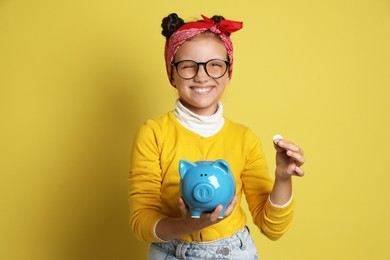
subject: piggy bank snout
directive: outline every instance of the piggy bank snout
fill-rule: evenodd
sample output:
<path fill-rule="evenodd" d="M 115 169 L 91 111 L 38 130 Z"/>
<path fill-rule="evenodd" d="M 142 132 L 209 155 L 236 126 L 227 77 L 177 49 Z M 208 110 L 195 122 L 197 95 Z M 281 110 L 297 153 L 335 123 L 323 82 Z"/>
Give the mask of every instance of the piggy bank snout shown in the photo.
<path fill-rule="evenodd" d="M 193 189 L 193 195 L 194 199 L 198 201 L 198 202 L 205 203 L 210 201 L 214 199 L 215 195 L 215 190 L 213 186 L 211 184 L 207 183 L 200 183 L 196 185 L 195 185 Z"/>

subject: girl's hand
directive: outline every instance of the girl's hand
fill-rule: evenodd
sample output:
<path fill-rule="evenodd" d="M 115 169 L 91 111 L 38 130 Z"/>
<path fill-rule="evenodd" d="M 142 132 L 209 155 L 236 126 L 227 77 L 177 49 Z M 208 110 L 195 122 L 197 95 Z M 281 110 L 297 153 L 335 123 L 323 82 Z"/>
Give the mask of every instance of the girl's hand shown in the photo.
<path fill-rule="evenodd" d="M 276 173 L 276 178 L 280 178 L 281 180 L 290 178 L 292 176 L 298 176 L 302 177 L 304 175 L 304 171 L 300 168 L 305 162 L 303 150 L 298 146 L 291 142 L 283 139 L 274 139 L 274 145 L 276 152 L 276 168 L 275 175 Z"/>
<path fill-rule="evenodd" d="M 222 211 L 223 207 L 222 205 L 218 205 L 213 212 L 209 213 L 203 213 L 200 218 L 191 218 L 191 216 L 188 207 L 185 203 L 183 199 L 183 198 L 180 197 L 178 205 L 180 211 L 182 215 L 183 220 L 189 224 L 187 225 L 191 225 L 194 230 L 194 232 L 214 224 L 218 223 L 230 215 L 233 211 L 237 203 L 238 198 L 235 196 L 232 201 L 227 207 L 223 218 L 218 218 Z"/>
<path fill-rule="evenodd" d="M 179 199 L 178 206 L 182 216 L 179 218 L 172 218 L 166 217 L 157 222 L 156 229 L 156 236 L 162 240 L 169 241 L 167 240 L 176 239 L 186 235 L 191 234 L 211 225 L 215 224 L 221 221 L 232 213 L 237 203 L 237 196 L 235 196 L 230 204 L 226 209 L 224 216 L 224 218 L 218 218 L 218 217 L 222 211 L 222 205 L 218 205 L 215 210 L 211 213 L 204 213 L 198 218 L 191 218 L 191 216 L 187 206 L 182 198 Z"/>

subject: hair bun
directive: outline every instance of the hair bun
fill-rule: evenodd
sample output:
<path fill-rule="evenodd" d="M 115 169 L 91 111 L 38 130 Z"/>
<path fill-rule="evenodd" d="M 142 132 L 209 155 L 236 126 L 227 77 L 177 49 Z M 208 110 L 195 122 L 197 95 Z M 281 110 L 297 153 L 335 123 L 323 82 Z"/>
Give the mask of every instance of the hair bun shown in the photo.
<path fill-rule="evenodd" d="M 184 20 L 179 17 L 176 13 L 171 13 L 171 14 L 164 18 L 163 18 L 161 26 L 162 28 L 162 35 L 165 36 L 167 40 L 168 40 L 173 33 L 180 27 L 185 24 Z"/>
<path fill-rule="evenodd" d="M 214 24 L 217 24 L 221 21 L 226 19 L 222 16 L 218 15 L 215 15 L 210 18 L 216 23 Z"/>

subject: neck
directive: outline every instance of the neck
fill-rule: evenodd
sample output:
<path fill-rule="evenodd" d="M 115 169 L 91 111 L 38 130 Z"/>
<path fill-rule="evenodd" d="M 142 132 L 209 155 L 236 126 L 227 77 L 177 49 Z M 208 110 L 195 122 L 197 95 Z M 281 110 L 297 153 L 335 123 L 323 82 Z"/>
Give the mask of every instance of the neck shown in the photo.
<path fill-rule="evenodd" d="M 174 111 L 174 115 L 183 126 L 192 131 L 202 136 L 207 137 L 211 136 L 215 134 L 222 128 L 224 124 L 223 109 L 222 103 L 219 103 L 217 108 L 214 114 L 210 115 L 206 115 L 206 116 L 195 113 L 187 108 L 177 99 L 176 106 Z"/>
<path fill-rule="evenodd" d="M 217 105 L 205 108 L 198 108 L 190 105 L 182 100 L 178 101 L 188 110 L 192 113 L 193 113 L 199 116 L 211 116 L 215 114 L 218 111 L 220 104 L 219 102 Z"/>

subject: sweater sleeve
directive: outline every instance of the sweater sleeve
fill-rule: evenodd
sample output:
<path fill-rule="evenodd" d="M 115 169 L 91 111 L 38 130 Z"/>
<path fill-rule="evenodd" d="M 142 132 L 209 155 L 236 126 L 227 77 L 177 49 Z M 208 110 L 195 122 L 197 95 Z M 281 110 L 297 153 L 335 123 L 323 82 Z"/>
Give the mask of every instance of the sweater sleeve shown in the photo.
<path fill-rule="evenodd" d="M 130 169 L 128 178 L 129 184 L 128 197 L 130 212 L 130 226 L 136 237 L 140 240 L 148 242 L 161 242 L 155 233 L 155 226 L 158 221 L 166 216 L 160 213 L 161 205 L 160 191 L 162 178 L 161 175 L 160 158 L 161 143 L 161 131 L 158 125 L 155 121 L 149 120 L 141 127 L 134 139 L 130 162 Z"/>
<path fill-rule="evenodd" d="M 273 182 L 269 176 L 266 160 L 262 149 L 260 140 L 251 132 L 249 130 L 247 139 L 248 141 L 249 149 L 242 177 L 243 186 L 249 209 L 253 218 L 254 223 L 258 226 L 262 233 L 272 240 L 277 240 L 287 231 L 291 223 L 293 214 L 294 202 L 293 201 L 284 207 L 276 207 L 271 204 L 268 198 L 273 186 Z"/>

